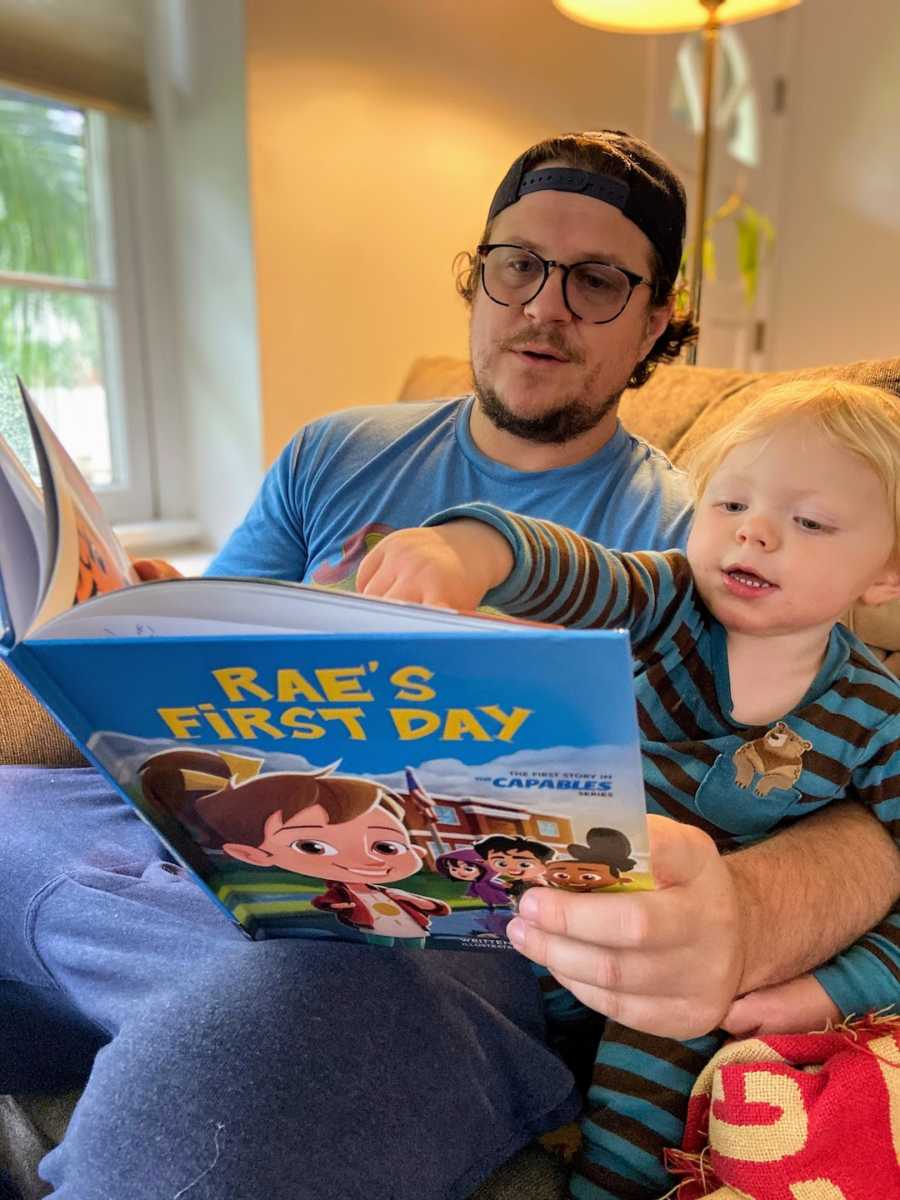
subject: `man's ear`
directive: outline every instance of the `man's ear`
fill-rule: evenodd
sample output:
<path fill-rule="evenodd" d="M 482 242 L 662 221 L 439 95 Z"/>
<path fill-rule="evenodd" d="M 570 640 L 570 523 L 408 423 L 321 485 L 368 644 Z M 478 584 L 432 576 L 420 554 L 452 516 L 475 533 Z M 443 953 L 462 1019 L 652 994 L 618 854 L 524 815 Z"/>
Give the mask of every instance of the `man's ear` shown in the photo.
<path fill-rule="evenodd" d="M 652 304 L 648 307 L 647 314 L 646 333 L 640 349 L 640 357 L 642 361 L 650 351 L 671 320 L 675 306 L 675 299 L 673 295 L 665 304 L 657 306 Z"/>
<path fill-rule="evenodd" d="M 891 562 L 885 569 L 870 585 L 858 600 L 863 604 L 870 606 L 879 606 L 900 598 L 900 563 Z"/>
<path fill-rule="evenodd" d="M 227 843 L 222 845 L 222 850 L 230 856 L 252 865 L 264 867 L 270 866 L 272 855 L 268 852 L 252 845 L 235 843 Z"/>

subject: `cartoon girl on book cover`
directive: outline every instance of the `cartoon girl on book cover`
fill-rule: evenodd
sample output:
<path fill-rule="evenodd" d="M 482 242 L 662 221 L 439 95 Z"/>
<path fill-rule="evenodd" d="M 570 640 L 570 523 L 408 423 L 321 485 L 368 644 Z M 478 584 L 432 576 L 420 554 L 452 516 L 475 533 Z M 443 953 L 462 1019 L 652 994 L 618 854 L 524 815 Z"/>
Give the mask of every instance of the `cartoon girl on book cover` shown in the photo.
<path fill-rule="evenodd" d="M 468 883 L 464 895 L 480 900 L 491 910 L 497 907 L 509 907 L 512 902 L 505 887 L 501 882 L 497 874 L 474 848 L 466 847 L 447 852 L 438 856 L 435 862 L 436 870 L 446 877 Z"/>
<path fill-rule="evenodd" d="M 198 840 L 240 861 L 259 867 L 276 868 L 328 881 L 327 891 L 311 900 L 313 907 L 331 913 L 343 924 L 381 940 L 419 940 L 428 935 L 431 917 L 448 915 L 451 909 L 442 901 L 389 887 L 419 871 L 426 851 L 412 843 L 401 819 L 402 807 L 379 785 L 363 778 L 332 776 L 332 766 L 313 773 L 289 772 L 259 773 L 263 761 L 204 751 L 173 750 L 154 755 L 140 768 L 144 795 L 191 828 Z"/>

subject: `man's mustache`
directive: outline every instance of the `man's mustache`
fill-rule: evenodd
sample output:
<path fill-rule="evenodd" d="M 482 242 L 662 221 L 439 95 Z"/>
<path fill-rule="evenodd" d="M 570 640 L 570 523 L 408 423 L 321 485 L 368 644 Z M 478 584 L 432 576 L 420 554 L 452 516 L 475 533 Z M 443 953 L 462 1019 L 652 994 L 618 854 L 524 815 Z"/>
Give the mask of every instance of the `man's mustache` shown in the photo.
<path fill-rule="evenodd" d="M 571 362 L 579 365 L 583 363 L 583 356 L 578 350 L 568 344 L 559 330 L 553 326 L 527 328 L 500 341 L 499 348 L 504 351 L 514 351 L 533 345 L 537 345 L 551 349 Z"/>

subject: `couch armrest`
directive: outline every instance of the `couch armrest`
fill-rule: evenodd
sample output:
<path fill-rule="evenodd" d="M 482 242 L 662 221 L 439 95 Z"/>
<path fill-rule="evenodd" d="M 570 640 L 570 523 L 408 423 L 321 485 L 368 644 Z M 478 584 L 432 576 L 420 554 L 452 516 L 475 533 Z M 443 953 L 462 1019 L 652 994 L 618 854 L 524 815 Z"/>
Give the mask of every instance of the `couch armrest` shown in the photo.
<path fill-rule="evenodd" d="M 396 398 L 401 402 L 425 401 L 463 395 L 472 391 L 471 371 L 468 360 L 444 356 L 418 358 L 414 360 Z"/>

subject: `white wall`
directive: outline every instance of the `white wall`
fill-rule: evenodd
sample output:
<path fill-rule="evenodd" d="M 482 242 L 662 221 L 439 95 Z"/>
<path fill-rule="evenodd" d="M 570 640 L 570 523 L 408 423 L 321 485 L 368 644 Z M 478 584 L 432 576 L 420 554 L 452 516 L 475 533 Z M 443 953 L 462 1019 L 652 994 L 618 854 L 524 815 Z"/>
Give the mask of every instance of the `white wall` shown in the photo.
<path fill-rule="evenodd" d="M 243 0 L 152 0 L 148 7 L 148 60 L 153 101 L 161 148 L 162 202 L 166 207 L 174 301 L 171 317 L 175 328 L 176 362 L 164 366 L 186 410 L 190 480 L 195 513 L 215 544 L 220 542 L 241 518 L 260 481 L 262 463 L 254 273 L 250 228 L 245 138 Z"/>
<path fill-rule="evenodd" d="M 805 0 L 797 11 L 800 27 L 791 79 L 786 172 L 779 224 L 769 366 L 782 367 L 900 355 L 900 8 L 896 0 L 866 0 L 852 5 L 843 0 Z"/>
<path fill-rule="evenodd" d="M 649 39 L 599 33 L 568 21 L 544 0 L 251 0 L 247 4 L 248 117 L 266 458 L 271 457 L 303 421 L 349 405 L 391 402 L 416 356 L 467 353 L 467 312 L 454 290 L 451 264 L 458 250 L 473 247 L 482 230 L 489 199 L 511 161 L 530 144 L 558 131 L 613 126 L 642 131 Z"/>

